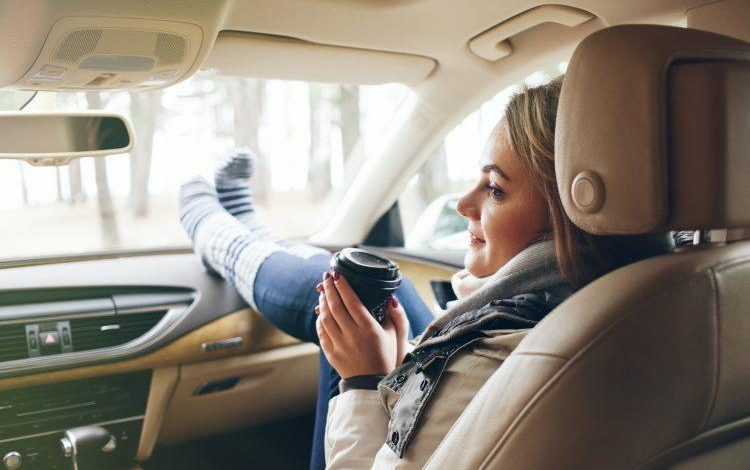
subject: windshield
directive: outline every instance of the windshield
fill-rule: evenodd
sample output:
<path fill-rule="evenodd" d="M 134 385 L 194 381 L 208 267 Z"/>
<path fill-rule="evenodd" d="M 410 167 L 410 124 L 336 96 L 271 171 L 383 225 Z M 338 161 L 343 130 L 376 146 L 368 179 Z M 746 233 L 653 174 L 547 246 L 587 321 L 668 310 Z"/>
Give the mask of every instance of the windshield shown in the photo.
<path fill-rule="evenodd" d="M 0 90 L 0 111 L 4 111 L 17 110 L 22 108 L 32 99 L 36 92 L 30 91 L 6 90 Z"/>
<path fill-rule="evenodd" d="M 204 70 L 188 80 L 165 90 L 144 92 L 58 93 L 50 97 L 37 97 L 30 106 L 45 99 L 61 110 L 103 109 L 122 113 L 130 118 L 137 140 L 130 154 L 99 158 L 83 158 L 64 167 L 51 168 L 33 167 L 19 161 L 0 160 L 0 213 L 3 228 L 0 232 L 0 259 L 15 259 L 47 255 L 70 255 L 124 249 L 144 249 L 186 246 L 190 243 L 177 220 L 177 192 L 182 181 L 198 173 L 211 181 L 215 163 L 235 148 L 248 147 L 259 156 L 252 185 L 259 213 L 273 230 L 290 237 L 306 237 L 324 225 L 347 185 L 410 92 L 404 85 L 352 86 L 223 76 Z"/>

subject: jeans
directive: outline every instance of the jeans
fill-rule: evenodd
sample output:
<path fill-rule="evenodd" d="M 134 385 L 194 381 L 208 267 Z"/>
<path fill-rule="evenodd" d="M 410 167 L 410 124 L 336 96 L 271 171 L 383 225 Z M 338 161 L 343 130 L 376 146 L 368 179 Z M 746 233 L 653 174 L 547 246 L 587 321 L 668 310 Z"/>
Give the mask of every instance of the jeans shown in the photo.
<path fill-rule="evenodd" d="M 256 275 L 253 290 L 255 302 L 262 314 L 277 327 L 288 334 L 304 341 L 318 343 L 315 325 L 316 317 L 314 309 L 318 302 L 318 292 L 313 287 L 322 280 L 324 272 L 328 269 L 331 255 L 321 254 L 306 259 L 295 256 L 284 251 L 279 251 L 270 255 L 261 265 Z M 310 468 L 316 470 L 325 468 L 324 445 L 324 436 L 329 400 L 338 394 L 338 385 L 340 378 L 321 350 L 317 403 Z M 395 294 L 405 311 L 410 324 L 410 337 L 423 332 L 426 327 L 434 318 L 430 309 L 422 300 L 410 280 L 405 275 Z"/>

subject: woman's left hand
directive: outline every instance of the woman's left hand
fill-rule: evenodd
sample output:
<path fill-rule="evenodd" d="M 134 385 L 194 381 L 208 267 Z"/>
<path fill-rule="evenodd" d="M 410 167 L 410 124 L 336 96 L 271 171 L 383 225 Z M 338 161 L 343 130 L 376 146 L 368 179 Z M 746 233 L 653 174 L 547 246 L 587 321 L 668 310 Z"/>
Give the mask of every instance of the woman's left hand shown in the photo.
<path fill-rule="evenodd" d="M 335 281 L 331 276 L 327 276 L 322 285 L 318 308 L 319 315 L 316 324 L 321 347 L 329 361 L 343 379 L 360 375 L 385 375 L 391 372 L 403 359 L 404 344 L 407 340 L 408 322 L 403 310 L 393 296 L 389 301 L 388 311 L 382 325 L 375 320 L 361 302 L 347 281 L 340 275 Z"/>

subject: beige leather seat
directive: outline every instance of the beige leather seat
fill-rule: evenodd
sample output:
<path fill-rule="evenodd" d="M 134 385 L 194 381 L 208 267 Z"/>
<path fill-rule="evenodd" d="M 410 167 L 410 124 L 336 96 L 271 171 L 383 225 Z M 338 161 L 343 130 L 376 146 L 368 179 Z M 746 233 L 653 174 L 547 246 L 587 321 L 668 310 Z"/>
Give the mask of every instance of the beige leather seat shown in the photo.
<path fill-rule="evenodd" d="M 635 263 L 608 274 L 579 291 L 541 322 L 480 391 L 427 464 L 426 469 L 508 469 L 750 468 L 750 241 L 707 244 Z M 750 45 L 730 38 L 693 30 L 642 25 L 613 27 L 594 34 L 579 45 L 569 66 L 558 111 L 557 152 L 558 183 L 568 213 L 577 225 L 595 234 L 638 234 L 690 228 L 715 229 L 750 227 Z"/>

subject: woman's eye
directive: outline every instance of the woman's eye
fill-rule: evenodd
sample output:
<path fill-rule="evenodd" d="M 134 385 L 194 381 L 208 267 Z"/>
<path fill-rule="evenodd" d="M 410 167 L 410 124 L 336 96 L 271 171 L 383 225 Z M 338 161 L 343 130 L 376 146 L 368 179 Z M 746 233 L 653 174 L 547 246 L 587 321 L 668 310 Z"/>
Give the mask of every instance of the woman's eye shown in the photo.
<path fill-rule="evenodd" d="M 498 199 L 502 198 L 505 194 L 505 193 L 502 188 L 493 184 L 489 184 L 486 186 L 492 198 Z"/>

